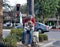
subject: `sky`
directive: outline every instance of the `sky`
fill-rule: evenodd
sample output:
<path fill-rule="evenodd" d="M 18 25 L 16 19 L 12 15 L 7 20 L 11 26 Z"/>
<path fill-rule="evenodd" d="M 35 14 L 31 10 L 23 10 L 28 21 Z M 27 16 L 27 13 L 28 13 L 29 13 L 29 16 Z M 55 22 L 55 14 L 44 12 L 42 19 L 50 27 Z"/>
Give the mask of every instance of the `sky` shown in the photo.
<path fill-rule="evenodd" d="M 18 3 L 22 5 L 28 2 L 26 1 L 28 0 L 8 0 L 10 5 L 13 6 Z"/>

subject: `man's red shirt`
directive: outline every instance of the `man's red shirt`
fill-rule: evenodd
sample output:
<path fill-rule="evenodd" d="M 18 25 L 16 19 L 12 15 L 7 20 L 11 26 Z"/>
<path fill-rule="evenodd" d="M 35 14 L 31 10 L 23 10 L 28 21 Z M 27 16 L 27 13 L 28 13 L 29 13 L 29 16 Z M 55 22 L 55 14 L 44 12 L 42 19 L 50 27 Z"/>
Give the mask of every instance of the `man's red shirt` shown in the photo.
<path fill-rule="evenodd" d="M 33 16 L 31 20 L 34 24 L 35 27 L 36 25 L 36 21 L 34 17 Z M 27 21 L 28 23 L 28 18 L 26 16 L 23 21 L 23 26 Z"/>

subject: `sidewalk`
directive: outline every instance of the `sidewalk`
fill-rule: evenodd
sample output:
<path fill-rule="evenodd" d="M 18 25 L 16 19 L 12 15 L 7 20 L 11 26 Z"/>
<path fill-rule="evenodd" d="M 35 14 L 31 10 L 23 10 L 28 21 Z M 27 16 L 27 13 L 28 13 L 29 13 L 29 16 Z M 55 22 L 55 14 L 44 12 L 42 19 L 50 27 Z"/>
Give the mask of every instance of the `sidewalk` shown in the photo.
<path fill-rule="evenodd" d="M 41 47 L 46 47 L 53 44 L 53 43 L 57 41 L 53 40 L 47 40 L 49 41 L 40 42 L 38 45 Z"/>
<path fill-rule="evenodd" d="M 47 40 L 49 41 L 39 42 L 38 45 L 40 47 L 46 47 L 53 44 L 53 43 L 57 41 L 53 40 Z M 21 47 L 21 44 L 20 46 L 21 42 L 17 42 L 18 47 Z"/>

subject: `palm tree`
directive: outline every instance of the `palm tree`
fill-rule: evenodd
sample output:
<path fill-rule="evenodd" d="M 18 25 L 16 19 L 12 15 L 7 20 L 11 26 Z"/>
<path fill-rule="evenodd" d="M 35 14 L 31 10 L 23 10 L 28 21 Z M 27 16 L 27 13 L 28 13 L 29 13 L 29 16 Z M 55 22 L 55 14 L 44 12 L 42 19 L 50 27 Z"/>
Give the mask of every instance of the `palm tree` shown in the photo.
<path fill-rule="evenodd" d="M 3 10 L 6 11 L 11 11 L 11 6 L 9 5 L 9 1 L 7 0 L 3 0 Z"/>

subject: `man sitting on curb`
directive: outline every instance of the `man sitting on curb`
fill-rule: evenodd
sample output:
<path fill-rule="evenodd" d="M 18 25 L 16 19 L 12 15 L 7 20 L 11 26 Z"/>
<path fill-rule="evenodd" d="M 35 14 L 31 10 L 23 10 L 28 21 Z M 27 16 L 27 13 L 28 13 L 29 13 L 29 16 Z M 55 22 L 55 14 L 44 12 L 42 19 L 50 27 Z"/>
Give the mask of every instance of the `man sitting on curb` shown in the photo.
<path fill-rule="evenodd" d="M 23 20 L 24 32 L 23 32 L 22 43 L 25 44 L 25 40 L 26 40 L 26 34 L 29 32 L 29 40 L 28 40 L 28 47 L 31 47 L 31 44 L 32 44 L 32 39 L 33 39 L 33 31 L 34 31 L 34 26 L 36 25 L 36 22 L 35 19 L 34 20 L 32 16 L 28 16 L 26 19 L 24 19 L 24 21 Z M 32 26 L 30 27 L 30 26 Z M 28 27 L 29 26 L 29 27 Z M 29 29 L 30 28 L 30 29 Z"/>

